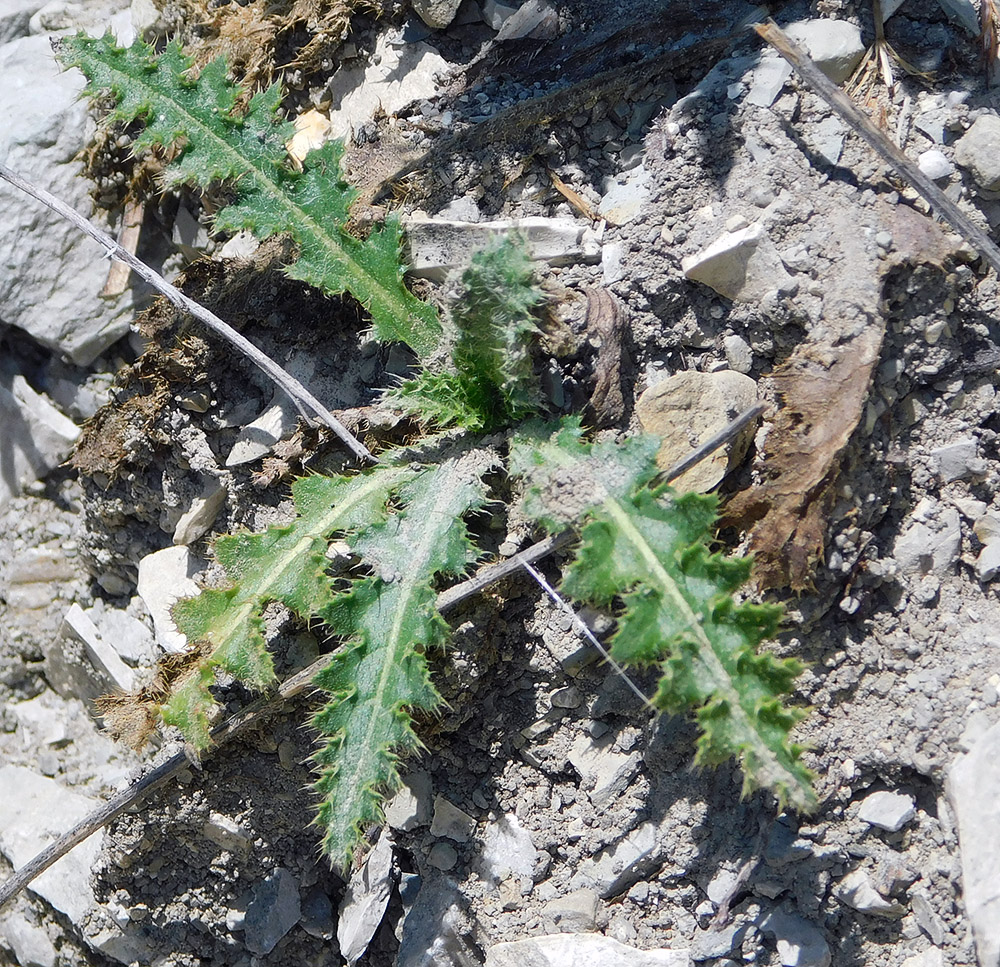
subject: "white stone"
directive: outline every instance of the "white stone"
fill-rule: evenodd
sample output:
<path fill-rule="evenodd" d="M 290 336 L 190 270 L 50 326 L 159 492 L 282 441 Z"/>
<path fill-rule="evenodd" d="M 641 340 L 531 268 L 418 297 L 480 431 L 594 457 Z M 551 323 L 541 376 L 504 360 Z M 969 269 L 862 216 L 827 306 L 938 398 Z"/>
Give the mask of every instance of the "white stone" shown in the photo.
<path fill-rule="evenodd" d="M 414 10 L 425 24 L 434 29 L 442 29 L 450 25 L 456 14 L 462 0 L 413 0 L 412 6 Z"/>
<path fill-rule="evenodd" d="M 816 64 L 834 83 L 839 84 L 848 79 L 860 62 L 866 49 L 861 37 L 860 29 L 855 25 L 843 20 L 817 19 L 790 24 L 785 29 L 786 34 L 796 43 L 803 47 Z"/>
<path fill-rule="evenodd" d="M 75 364 L 86 365 L 128 331 L 134 308 L 131 290 L 112 300 L 99 298 L 109 269 L 100 246 L 71 227 L 61 218 L 4 181 L 0 186 L 0 296 L 4 322 L 27 331 L 42 345 L 71 359 Z M 47 190 L 94 221 L 88 183 L 81 176 L 77 153 L 85 146 L 88 126 L 88 106 L 76 98 L 86 82 L 77 70 L 62 70 L 53 56 L 48 36 L 27 36 L 0 47 L 0 119 L 0 160 L 28 179 Z"/>
<path fill-rule="evenodd" d="M 375 846 L 361 867 L 352 874 L 339 909 L 337 928 L 337 938 L 341 954 L 351 966 L 364 955 L 372 938 L 382 922 L 395 886 L 394 840 L 389 830 L 384 830 Z"/>
<path fill-rule="evenodd" d="M 166 548 L 146 556 L 139 562 L 138 571 L 137 590 L 152 618 L 157 642 L 164 651 L 174 655 L 187 651 L 187 638 L 177 630 L 170 610 L 179 599 L 196 596 L 200 589 L 192 577 L 201 567 L 185 545 Z"/>
<path fill-rule="evenodd" d="M 824 161 L 831 166 L 836 165 L 839 161 L 847 131 L 846 126 L 836 117 L 826 117 L 808 131 L 807 136 L 808 142 Z"/>
<path fill-rule="evenodd" d="M 915 801 L 909 796 L 885 791 L 880 791 L 868 795 L 862 802 L 858 811 L 858 818 L 869 824 L 891 832 L 896 832 L 916 817 Z"/>
<path fill-rule="evenodd" d="M 430 774 L 425 771 L 416 771 L 403 777 L 403 781 L 401 787 L 388 803 L 385 809 L 385 820 L 390 827 L 403 831 L 408 831 L 427 825 L 431 821 L 432 805 L 432 782 Z"/>
<path fill-rule="evenodd" d="M 558 33 L 558 10 L 544 0 L 525 0 L 510 17 L 504 21 L 495 39 L 499 43 L 511 40 L 528 37 L 541 40 L 552 40 Z"/>
<path fill-rule="evenodd" d="M 39 852 L 89 814 L 97 804 L 97 800 L 72 792 L 53 780 L 39 775 L 24 767 L 8 765 L 0 768 L 0 849 L 17 871 Z M 91 870 L 96 863 L 103 841 L 103 831 L 85 840 L 32 881 L 30 889 L 75 923 L 79 923 L 97 905 L 90 883 Z"/>
<path fill-rule="evenodd" d="M 945 154 L 937 149 L 930 149 L 921 153 L 918 157 L 917 161 L 919 169 L 928 177 L 935 180 L 949 177 L 954 171 L 954 167 Z"/>
<path fill-rule="evenodd" d="M 597 739 L 587 735 L 578 737 L 566 757 L 580 775 L 591 802 L 598 808 L 604 807 L 628 787 L 641 767 L 643 757 L 638 753 L 620 753 L 613 750 L 615 735 L 610 733 Z"/>
<path fill-rule="evenodd" d="M 657 841 L 657 828 L 654 822 L 645 822 L 618 841 L 602 850 L 592 858 L 583 861 L 572 881 L 574 888 L 591 886 L 605 899 L 619 895 L 656 864 L 663 852 Z"/>
<path fill-rule="evenodd" d="M 384 34 L 377 39 L 375 49 L 369 61 L 353 66 L 342 67 L 335 72 L 329 86 L 332 99 L 330 138 L 348 138 L 380 110 L 391 116 L 413 101 L 433 98 L 438 92 L 436 77 L 449 70 L 449 65 L 433 47 L 423 42 L 401 45 L 391 44 L 388 35 Z M 445 0 L 450 6 L 455 0 Z"/>
<path fill-rule="evenodd" d="M 58 410 L 47 398 L 35 392 L 21 375 L 0 371 L 0 426 L 3 430 L 4 468 L 0 478 L 0 507 L 27 485 L 45 476 L 49 471 L 63 462 L 72 451 L 80 432 L 79 428 Z M 3 226 L 0 222 L 0 249 L 2 245 Z M 5 286 L 0 278 L 0 291 Z M 0 193 L 0 212 L 3 203 Z"/>
<path fill-rule="evenodd" d="M 437 795 L 434 801 L 433 817 L 431 824 L 431 835 L 436 836 L 443 836 L 449 838 L 458 843 L 464 843 L 470 840 L 476 821 L 470 816 L 443 796 Z"/>
<path fill-rule="evenodd" d="M 693 449 L 720 431 L 733 419 L 757 401 L 756 383 L 749 377 L 734 371 L 703 373 L 691 370 L 677 373 L 648 388 L 637 402 L 636 413 L 644 431 L 660 438 L 661 447 L 657 457 L 658 466 L 665 470 L 690 454 Z M 729 471 L 743 459 L 756 429 L 752 422 L 741 434 L 674 480 L 671 486 L 682 492 L 707 492 L 717 485 Z"/>
<path fill-rule="evenodd" d="M 989 191 L 1000 190 L 1000 118 L 992 114 L 979 117 L 955 145 L 954 157 L 957 165 L 969 170 L 979 187 Z"/>
<path fill-rule="evenodd" d="M 794 291 L 795 282 L 785 269 L 775 247 L 761 224 L 756 223 L 737 232 L 726 232 L 699 253 L 682 259 L 682 267 L 685 277 L 708 286 L 726 298 L 742 302 L 758 302 L 769 290 Z"/>
<path fill-rule="evenodd" d="M 911 956 L 902 961 L 900 967 L 945 967 L 943 952 L 938 947 L 931 947 L 919 953 Z"/>
<path fill-rule="evenodd" d="M 82 643 L 94 667 L 106 676 L 110 684 L 125 692 L 131 691 L 135 683 L 135 672 L 125 664 L 112 646 L 106 641 L 97 628 L 80 606 L 74 602 L 64 617 L 61 629 L 62 634 L 76 639 Z"/>
<path fill-rule="evenodd" d="M 620 226 L 631 222 L 643 211 L 651 196 L 650 177 L 644 166 L 641 164 L 629 171 L 624 181 L 614 183 L 603 196 L 597 213 L 611 225 Z"/>
<path fill-rule="evenodd" d="M 556 897 L 545 903 L 542 911 L 544 916 L 551 920 L 559 931 L 565 933 L 581 933 L 595 930 L 600 904 L 599 898 L 594 890 L 583 888 L 564 896 Z"/>
<path fill-rule="evenodd" d="M 190 544 L 202 537 L 212 526 L 228 495 L 228 489 L 224 481 L 214 476 L 206 476 L 202 494 L 192 500 L 190 507 L 178 520 L 174 530 L 173 541 L 177 546 Z"/>
<path fill-rule="evenodd" d="M 6 919 L 0 925 L 0 931 L 14 953 L 20 967 L 55 967 L 58 957 L 57 952 L 48 935 L 43 928 L 14 916 Z"/>
<path fill-rule="evenodd" d="M 467 267 L 473 255 L 495 239 L 516 235 L 524 241 L 531 259 L 561 266 L 582 262 L 595 262 L 601 250 L 593 246 L 594 233 L 585 223 L 569 218 L 551 218 L 538 216 L 474 223 L 412 215 L 403 219 L 406 236 L 407 263 L 411 275 L 443 282 L 451 271 Z"/>
<path fill-rule="evenodd" d="M 937 466 L 938 472 L 944 482 L 949 483 L 968 476 L 973 472 L 970 463 L 976 459 L 978 454 L 978 442 L 974 439 L 962 438 L 940 447 L 931 450 L 931 455 Z"/>
<path fill-rule="evenodd" d="M 1000 570 L 1000 541 L 994 541 L 984 546 L 977 557 L 974 567 L 977 579 L 983 582 L 992 581 Z"/>
<path fill-rule="evenodd" d="M 282 391 L 277 391 L 268 407 L 254 420 L 242 428 L 225 462 L 227 468 L 242 465 L 259 459 L 269 453 L 274 444 L 292 434 L 297 426 L 298 412 L 291 400 Z"/>
<path fill-rule="evenodd" d="M 869 876 L 864 870 L 858 869 L 844 876 L 833 888 L 833 894 L 839 901 L 861 912 L 893 919 L 902 917 L 906 911 L 900 904 L 882 897 L 875 889 L 870 880 Z"/>
<path fill-rule="evenodd" d="M 760 930 L 767 935 L 774 938 L 780 962 L 785 967 L 829 967 L 832 959 L 830 948 L 822 932 L 813 924 L 798 915 L 779 908 L 768 912 L 758 923 Z"/>
<path fill-rule="evenodd" d="M 785 83 L 791 75 L 793 68 L 780 55 L 766 50 L 762 56 L 760 62 L 751 75 L 750 88 L 746 98 L 748 104 L 766 108 L 770 107 L 781 91 Z"/>
<path fill-rule="evenodd" d="M 510 814 L 500 816 L 496 822 L 488 824 L 483 834 L 483 845 L 479 860 L 480 875 L 489 882 L 497 883 L 505 879 L 510 875 L 531 877 L 534 869 L 536 849 L 528 832 L 521 825 L 516 815 Z"/>
<path fill-rule="evenodd" d="M 592 934 L 557 934 L 496 944 L 487 949 L 485 967 L 580 967 L 585 964 L 595 967 L 690 967 L 691 959 L 688 950 L 657 949 L 641 950 L 626 945 L 609 937 Z"/>
<path fill-rule="evenodd" d="M 946 507 L 928 498 L 922 498 L 911 513 L 909 526 L 895 541 L 893 555 L 902 573 L 909 577 L 921 577 L 928 574 L 941 575 L 948 573 L 958 559 L 961 545 L 961 530 L 959 513 L 952 507 Z"/>
<path fill-rule="evenodd" d="M 107 606 L 102 598 L 96 598 L 93 607 L 85 610 L 85 614 L 96 627 L 101 638 L 112 647 L 117 654 L 132 667 L 143 664 L 152 664 L 158 656 L 158 652 L 153 634 L 149 627 L 142 621 L 123 610 Z"/>
<path fill-rule="evenodd" d="M 28 34 L 30 18 L 42 7 L 44 0 L 4 0 L 0 10 L 0 46 Z"/>
<path fill-rule="evenodd" d="M 19 729 L 26 746 L 58 745 L 69 739 L 67 716 L 65 708 L 51 692 L 44 692 L 40 695 L 27 701 L 13 703 L 8 705 L 17 720 Z"/>
<path fill-rule="evenodd" d="M 213 810 L 201 828 L 203 836 L 223 849 L 238 855 L 245 855 L 249 852 L 251 844 L 249 832 L 230 817 Z"/>
<path fill-rule="evenodd" d="M 980 967 L 998 967 L 1000 963 L 1000 722 L 981 735 L 967 754 L 957 758 L 950 767 L 946 782 L 946 792 L 957 821 L 962 872 L 962 894 L 966 917 L 971 924 Z"/>

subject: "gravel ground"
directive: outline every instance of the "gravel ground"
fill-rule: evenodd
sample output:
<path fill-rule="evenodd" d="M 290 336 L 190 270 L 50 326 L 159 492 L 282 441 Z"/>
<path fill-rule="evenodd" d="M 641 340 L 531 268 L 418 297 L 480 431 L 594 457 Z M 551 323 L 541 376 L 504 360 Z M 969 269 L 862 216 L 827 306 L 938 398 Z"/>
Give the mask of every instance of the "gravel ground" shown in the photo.
<path fill-rule="evenodd" d="M 569 219 L 591 232 L 577 256 L 537 264 L 561 339 L 545 379 L 552 409 L 573 412 L 590 400 L 600 341 L 585 326 L 586 286 L 613 294 L 624 319 L 620 406 L 597 415 L 609 436 L 639 429 L 643 395 L 680 371 L 742 373 L 770 407 L 747 458 L 721 484 L 724 496 L 766 491 L 781 445 L 775 408 L 798 405 L 807 443 L 799 462 L 826 452 L 828 464 L 811 484 L 819 515 L 787 545 L 773 516 L 746 535 L 747 503 L 721 536 L 775 573 L 810 574 L 801 591 L 768 590 L 788 611 L 774 650 L 806 662 L 795 696 L 810 711 L 798 731 L 821 801 L 813 816 L 781 812 L 767 793 L 742 798 L 738 769 L 692 770 L 694 726 L 682 718 L 654 717 L 577 637 L 570 620 L 524 577 L 450 615 L 456 647 L 434 667 L 448 710 L 420 731 L 426 753 L 403 764 L 405 789 L 391 805 L 387 830 L 372 829 L 366 885 L 347 885 L 316 852 L 303 700 L 114 822 L 75 875 L 21 897 L 0 914 L 0 960 L 26 965 L 144 963 L 169 965 L 336 964 L 356 949 L 364 966 L 616 962 L 607 949 L 565 946 L 542 961 L 495 945 L 549 935 L 609 938 L 672 963 L 995 967 L 1000 941 L 974 858 L 997 856 L 996 828 L 988 821 L 990 728 L 998 719 L 1000 605 L 992 584 L 999 517 L 998 285 L 969 249 L 922 217 L 923 203 L 794 78 L 786 79 L 750 32 L 716 43 L 747 11 L 731 1 L 687 8 L 590 2 L 558 6 L 558 40 L 497 44 L 478 4 L 465 2 L 451 27 L 432 31 L 403 9 L 376 25 L 361 17 L 339 55 L 348 70 L 374 48 L 380 32 L 434 47 L 454 70 L 435 93 L 357 128 L 348 162 L 361 175 L 430 149 L 431 158 L 403 181 L 402 207 L 471 222 L 534 216 Z M 19 866 L 37 834 L 55 833 L 149 762 L 178 751 L 173 739 L 139 757 L 100 734 L 85 704 L 109 687 L 63 622 L 72 604 L 82 606 L 132 667 L 156 655 L 148 609 L 136 592 L 140 561 L 165 548 L 208 478 L 224 480 L 227 497 L 210 528 L 261 527 L 289 512 L 286 471 L 340 467 L 338 448 L 307 433 L 266 459 L 225 466 L 243 427 L 271 405 L 271 387 L 218 343 L 191 337 L 145 424 L 132 415 L 114 439 L 119 480 L 54 466 L 2 505 L 0 527 L 0 853 Z M 997 98 L 985 85 L 972 36 L 934 4 L 911 0 L 886 23 L 888 41 L 927 78 L 895 68 L 895 85 L 855 95 L 911 157 L 938 166 L 938 184 L 985 228 L 999 218 L 1000 161 L 979 118 L 995 118 Z M 358 311 L 277 276 L 267 245 L 244 263 L 190 268 L 187 284 L 348 414 L 372 405 L 401 360 L 363 341 Z M 107 394 L 110 374 L 134 363 L 138 340 L 128 336 L 81 365 L 13 327 L 4 330 L 4 364 L 80 424 Z M 169 272 L 184 262 L 178 227 L 187 218 L 193 244 L 224 254 L 197 231 L 198 203 L 186 197 L 147 216 L 145 243 Z M 284 672 L 312 660 L 322 643 L 275 607 L 265 615 L 269 640 Z M 781 23 L 832 18 L 872 40 L 871 9 L 827 0 L 782 8 Z M 152 400 L 175 334 L 169 328 L 151 336 L 161 352 L 116 390 L 115 401 Z M 331 63 L 297 75 L 292 111 L 321 102 Z M 813 401 L 802 403 L 786 377 L 811 364 L 820 375 Z M 605 219 L 591 223 L 552 186 L 551 171 Z M 484 540 L 519 547 L 529 536 L 499 519 Z M 194 540 L 181 564 L 192 576 L 207 569 L 207 541 Z M 667 41 L 684 49 L 658 73 L 649 61 Z M 705 250 L 720 239 L 731 253 L 712 263 Z M 589 96 L 607 66 L 619 80 Z M 585 615 L 598 634 L 611 628 L 607 615 Z M 968 783 L 961 761 L 987 769 Z M 536 103 L 558 90 L 540 123 Z M 560 560 L 543 566 L 557 583 Z M 98 23 L 108 9 L 84 7 Z"/>

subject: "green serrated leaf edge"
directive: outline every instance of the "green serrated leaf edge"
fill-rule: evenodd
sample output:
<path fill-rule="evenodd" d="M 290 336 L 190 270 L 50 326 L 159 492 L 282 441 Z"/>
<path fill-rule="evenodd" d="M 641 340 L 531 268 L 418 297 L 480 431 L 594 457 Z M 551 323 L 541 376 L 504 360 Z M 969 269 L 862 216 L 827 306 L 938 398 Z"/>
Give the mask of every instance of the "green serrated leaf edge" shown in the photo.
<path fill-rule="evenodd" d="M 705 545 L 715 513 L 715 499 L 692 494 L 675 499 L 669 509 L 658 501 L 665 488 L 652 492 L 646 485 L 655 474 L 656 441 L 634 437 L 623 445 L 582 443 L 579 422 L 570 419 L 550 437 L 537 426 L 513 443 L 512 463 L 530 481 L 526 512 L 551 528 L 565 527 L 567 506 L 577 515 L 584 504 L 587 522 L 581 531 L 582 543 L 563 583 L 568 596 L 606 605 L 614 595 L 624 594 L 626 609 L 613 642 L 612 655 L 624 664 L 658 663 L 664 674 L 654 703 L 676 712 L 694 704 L 702 733 L 695 762 L 710 766 L 736 754 L 744 770 L 744 795 L 758 787 L 769 788 L 781 802 L 807 813 L 817 806 L 810 773 L 799 760 L 802 749 L 789 741 L 789 732 L 805 713 L 782 707 L 776 693 L 788 690 L 801 667 L 796 661 L 753 652 L 755 645 L 775 631 L 778 609 L 769 606 L 734 605 L 731 594 L 748 578 L 749 560 L 710 555 Z M 645 505 L 684 530 L 672 562 L 683 577 L 683 589 L 638 523 Z M 630 587 L 611 583 L 614 541 L 623 539 L 645 571 L 644 579 Z M 663 597 L 657 607 L 673 609 L 667 620 L 632 620 L 640 608 L 650 606 L 644 587 Z M 731 656 L 720 655 L 708 629 L 714 626 L 740 639 Z M 675 628 L 668 640 L 635 641 L 661 624 Z M 559 471 L 565 471 L 562 490 L 574 488 L 570 498 L 552 483 Z M 696 665 L 706 674 L 711 685 L 696 680 Z M 692 605 L 691 594 L 701 599 L 698 609 Z M 737 676 L 744 678 L 742 694 L 736 683 Z M 724 658 L 734 658 L 732 671 Z"/>
<path fill-rule="evenodd" d="M 413 296 L 403 284 L 400 257 L 401 228 L 394 218 L 363 242 L 344 232 L 347 209 L 355 193 L 340 179 L 341 144 L 332 142 L 307 156 L 301 174 L 288 166 L 284 145 L 291 128 L 275 116 L 282 92 L 277 84 L 253 96 L 246 116 L 233 113 L 242 88 L 226 80 L 226 62 L 218 58 L 204 67 L 196 82 L 187 75 L 192 62 L 174 41 L 159 55 L 140 39 L 127 49 L 116 45 L 111 34 L 95 39 L 82 33 L 60 40 L 59 55 L 63 65 L 79 67 L 90 81 L 85 93 L 96 97 L 110 92 L 118 102 L 112 116 L 125 122 L 140 118 L 150 121 L 135 146 L 180 146 L 180 155 L 167 169 L 167 183 L 194 183 L 204 188 L 219 178 L 229 180 L 239 197 L 216 214 L 216 228 L 228 231 L 249 229 L 260 239 L 287 232 L 300 248 L 299 259 L 285 271 L 333 296 L 348 290 L 371 314 L 376 336 L 383 341 L 405 341 L 421 358 L 433 353 L 442 331 L 435 308 Z"/>
<path fill-rule="evenodd" d="M 436 609 L 435 577 L 461 574 L 476 556 L 462 517 L 485 502 L 485 486 L 480 478 L 490 465 L 480 452 L 448 460 L 407 482 L 399 493 L 399 511 L 358 535 L 352 546 L 376 571 L 376 576 L 356 582 L 350 592 L 337 596 L 322 615 L 331 630 L 351 638 L 313 682 L 331 697 L 311 721 L 326 741 L 314 757 L 321 775 L 315 787 L 322 797 L 317 823 L 323 831 L 323 848 L 335 864 L 348 866 L 367 824 L 380 821 L 383 796 L 398 786 L 397 758 L 420 745 L 411 725 L 411 710 L 433 711 L 441 700 L 429 677 L 424 651 L 445 645 L 449 628 Z"/>
<path fill-rule="evenodd" d="M 264 689 L 274 681 L 274 667 L 263 636 L 262 610 L 272 601 L 282 602 L 306 622 L 328 606 L 333 596 L 330 577 L 326 573 L 328 540 L 333 534 L 359 528 L 384 517 L 388 496 L 416 472 L 408 467 L 382 465 L 367 473 L 349 477 L 312 476 L 298 480 L 292 488 L 297 514 L 292 524 L 270 527 L 262 534 L 238 533 L 217 539 L 215 553 L 232 584 L 226 589 L 206 589 L 197 596 L 176 602 L 171 612 L 178 630 L 205 651 L 207 656 L 159 710 L 165 723 L 178 726 L 195 749 L 204 750 L 210 743 L 210 723 L 216 704 L 209 690 L 218 668 L 253 688 Z"/>

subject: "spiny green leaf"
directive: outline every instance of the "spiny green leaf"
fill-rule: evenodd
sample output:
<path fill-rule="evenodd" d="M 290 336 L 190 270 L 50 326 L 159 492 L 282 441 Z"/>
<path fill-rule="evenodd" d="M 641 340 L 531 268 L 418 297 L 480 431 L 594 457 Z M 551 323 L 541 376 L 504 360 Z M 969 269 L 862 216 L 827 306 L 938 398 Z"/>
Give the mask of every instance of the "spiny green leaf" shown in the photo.
<path fill-rule="evenodd" d="M 452 305 L 450 320 L 454 331 L 450 365 L 428 367 L 416 378 L 404 384 L 390 399 L 423 421 L 441 426 L 458 425 L 474 432 L 497 429 L 539 412 L 540 396 L 530 353 L 530 340 L 537 332 L 534 314 L 544 297 L 533 280 L 531 264 L 522 244 L 508 238 L 475 254 L 461 277 L 461 292 Z"/>
<path fill-rule="evenodd" d="M 800 761 L 801 748 L 792 742 L 789 734 L 804 713 L 781 706 L 780 696 L 789 691 L 802 666 L 755 649 L 776 631 L 780 608 L 734 603 L 732 595 L 749 577 L 749 559 L 728 558 L 708 551 L 716 516 L 716 499 L 691 493 L 675 499 L 647 486 L 656 473 L 656 442 L 636 437 L 623 445 L 582 443 L 578 423 L 569 423 L 548 438 L 537 426 L 514 443 L 512 461 L 529 482 L 525 511 L 551 528 L 564 528 L 572 518 L 584 519 L 580 547 L 566 574 L 562 590 L 576 599 L 606 605 L 620 595 L 625 603 L 612 644 L 612 656 L 624 665 L 657 665 L 662 674 L 653 703 L 661 709 L 679 713 L 693 708 L 701 730 L 696 761 L 709 766 L 737 756 L 743 768 L 745 794 L 760 786 L 771 790 L 781 802 L 807 812 L 817 805 L 809 772 Z"/>
<path fill-rule="evenodd" d="M 157 145 L 178 148 L 179 156 L 165 169 L 166 184 L 192 184 L 203 188 L 220 181 L 231 184 L 237 199 L 214 216 L 218 231 L 249 230 L 261 240 L 279 233 L 291 235 L 300 250 L 298 260 L 287 269 L 288 274 L 335 296 L 347 290 L 370 311 L 377 339 L 405 342 L 422 357 L 431 353 L 440 339 L 440 325 L 434 307 L 415 298 L 405 287 L 399 258 L 401 231 L 394 218 L 363 241 L 348 235 L 344 228 L 353 193 L 340 174 L 341 143 L 330 143 L 309 155 L 301 173 L 289 165 L 286 145 L 293 127 L 277 117 L 282 92 L 277 84 L 253 95 L 245 116 L 235 109 L 243 90 L 228 80 L 225 60 L 216 59 L 204 67 L 196 81 L 192 76 L 190 60 L 174 41 L 159 55 L 139 39 L 129 49 L 116 46 L 111 35 L 94 39 L 82 33 L 60 41 L 59 56 L 64 65 L 79 67 L 89 80 L 86 93 L 94 97 L 112 95 L 116 103 L 111 118 L 125 122 L 141 118 L 146 125 L 135 141 L 136 150 Z"/>
<path fill-rule="evenodd" d="M 327 625 L 351 640 L 313 681 L 331 696 L 312 721 L 326 742 L 314 757 L 321 773 L 316 787 L 323 797 L 317 821 L 324 831 L 324 851 L 338 864 L 348 864 L 365 826 L 380 819 L 383 794 L 398 785 L 397 757 L 419 745 L 410 723 L 410 710 L 433 711 L 441 701 L 430 680 L 424 654 L 428 648 L 441 647 L 447 639 L 447 626 L 436 609 L 433 582 L 438 575 L 460 575 L 476 556 L 462 517 L 486 501 L 482 476 L 492 465 L 492 457 L 483 450 L 447 460 L 407 481 L 399 493 L 400 511 L 362 532 L 350 544 L 374 570 L 373 576 L 355 583 L 350 591 L 334 598 L 321 614 Z"/>
<path fill-rule="evenodd" d="M 220 538 L 215 544 L 215 554 L 232 584 L 226 589 L 210 589 L 178 602 L 171 611 L 178 630 L 207 651 L 198 671 L 160 710 L 165 722 L 179 726 L 196 749 L 208 746 L 208 722 L 216 704 L 209 691 L 217 667 L 253 688 L 263 689 L 274 680 L 273 663 L 263 636 L 262 612 L 268 603 L 278 600 L 306 621 L 328 606 L 333 597 L 326 553 L 331 534 L 359 528 L 383 517 L 389 494 L 415 472 L 407 468 L 388 465 L 356 477 L 309 477 L 298 480 L 292 489 L 298 517 L 289 525 L 271 527 L 262 534 L 239 533 Z"/>

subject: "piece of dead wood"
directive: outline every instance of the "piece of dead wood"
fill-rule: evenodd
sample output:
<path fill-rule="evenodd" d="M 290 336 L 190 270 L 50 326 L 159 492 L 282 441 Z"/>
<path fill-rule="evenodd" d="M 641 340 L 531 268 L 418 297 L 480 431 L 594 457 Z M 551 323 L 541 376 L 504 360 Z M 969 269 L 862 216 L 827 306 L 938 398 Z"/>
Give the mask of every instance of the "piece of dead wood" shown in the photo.
<path fill-rule="evenodd" d="M 750 531 L 750 550 L 755 556 L 754 578 L 760 588 L 811 589 L 815 565 L 822 560 L 828 523 L 844 452 L 865 409 L 873 369 L 879 360 L 886 322 L 878 307 L 880 287 L 873 271 L 866 280 L 864 260 L 852 259 L 850 246 L 845 244 L 838 279 L 828 279 L 830 291 L 844 292 L 824 314 L 818 337 L 805 340 L 771 376 L 780 405 L 766 436 L 761 483 L 736 495 L 726 507 L 723 524 Z M 897 206 L 885 218 L 895 244 L 892 256 L 881 264 L 879 279 L 902 266 L 931 264 L 941 268 L 956 253 L 957 238 L 947 235 L 937 223 L 905 206 Z M 846 234 L 850 215 L 842 212 L 841 234 Z"/>
<path fill-rule="evenodd" d="M 145 211 L 145 203 L 131 196 L 126 199 L 123 211 L 122 220 L 118 236 L 119 245 L 134 256 L 137 252 Z M 103 289 L 100 293 L 101 297 L 114 297 L 123 293 L 127 287 L 131 271 L 128 265 L 120 261 L 112 261 L 108 273 Z"/>
<path fill-rule="evenodd" d="M 592 221 L 598 221 L 600 217 L 591 204 L 578 193 L 563 182 L 561 178 L 552 170 L 548 170 L 549 177 L 557 191 L 584 217 Z"/>
<path fill-rule="evenodd" d="M 624 366 L 627 361 L 627 321 L 624 308 L 616 298 L 605 289 L 586 287 L 587 304 L 585 320 L 588 336 L 598 346 L 594 366 L 594 385 L 589 402 L 594 426 L 603 428 L 620 425 L 626 411 L 625 388 L 623 384 Z"/>

